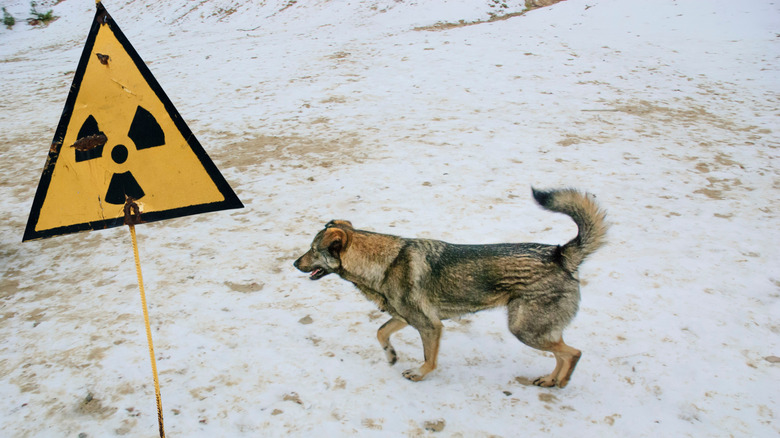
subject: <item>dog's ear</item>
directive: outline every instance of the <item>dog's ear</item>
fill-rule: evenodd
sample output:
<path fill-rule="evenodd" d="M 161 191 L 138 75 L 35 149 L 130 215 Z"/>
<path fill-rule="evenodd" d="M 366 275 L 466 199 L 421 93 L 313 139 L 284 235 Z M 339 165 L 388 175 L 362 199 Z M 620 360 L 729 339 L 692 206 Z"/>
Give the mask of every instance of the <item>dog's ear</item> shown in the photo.
<path fill-rule="evenodd" d="M 339 226 L 348 228 L 352 229 L 353 227 L 352 223 L 350 221 L 344 220 L 332 220 L 326 224 L 325 228 L 329 228 Z"/>
<path fill-rule="evenodd" d="M 332 227 L 326 229 L 321 242 L 322 247 L 328 248 L 328 250 L 333 257 L 338 257 L 341 252 L 347 245 L 348 236 L 346 232 L 339 228 Z"/>

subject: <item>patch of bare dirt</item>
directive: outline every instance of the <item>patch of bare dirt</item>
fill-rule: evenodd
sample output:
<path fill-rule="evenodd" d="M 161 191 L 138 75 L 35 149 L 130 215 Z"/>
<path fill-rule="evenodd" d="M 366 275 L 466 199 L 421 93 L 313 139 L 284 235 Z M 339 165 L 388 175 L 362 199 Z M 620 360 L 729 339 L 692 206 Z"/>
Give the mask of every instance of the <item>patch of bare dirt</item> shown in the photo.
<path fill-rule="evenodd" d="M 198 11 L 201 11 L 200 16 L 202 18 L 206 18 L 206 16 L 213 18 L 217 18 L 217 22 L 234 14 L 238 10 L 234 7 L 225 8 L 219 7 L 213 7 L 209 12 L 205 12 L 201 9 L 207 9 L 211 6 L 206 4 L 211 2 L 209 0 L 201 0 L 188 8 L 176 21 L 180 21 L 189 15 Z"/>
<path fill-rule="evenodd" d="M 89 393 L 85 399 L 77 407 L 77 412 L 86 415 L 95 416 L 101 419 L 105 419 L 111 416 L 117 411 L 116 407 L 105 406 L 100 400 L 95 398 L 92 393 Z"/>
<path fill-rule="evenodd" d="M 729 178 L 719 179 L 721 178 L 707 177 L 708 186 L 694 191 L 693 193 L 702 194 L 712 199 L 718 200 L 722 200 L 726 198 L 726 193 L 730 192 L 739 188 L 745 190 L 751 191 L 754 189 L 744 186 L 738 178 Z"/>
<path fill-rule="evenodd" d="M 696 106 L 690 106 L 684 109 L 680 109 L 663 106 L 644 100 L 638 100 L 640 101 L 617 105 L 614 110 L 641 117 L 652 117 L 671 122 L 673 121 L 684 124 L 706 123 L 722 129 L 732 130 L 749 131 L 752 127 L 746 127 L 738 128 L 732 120 L 725 119 L 707 111 L 704 107 Z"/>
<path fill-rule="evenodd" d="M 503 21 L 514 17 L 521 16 L 535 9 L 549 6 L 565 0 L 525 0 L 525 8 L 521 11 L 506 13 L 491 13 L 487 19 L 470 21 L 460 20 L 457 22 L 440 22 L 427 26 L 416 27 L 412 30 L 419 31 L 439 31 L 452 29 L 499 21 Z M 496 1 L 499 6 L 502 5 Z"/>
<path fill-rule="evenodd" d="M 323 138 L 296 136 L 272 136 L 262 135 L 249 139 L 236 140 L 227 147 L 213 156 L 220 161 L 220 167 L 235 167 L 241 169 L 262 163 L 268 160 L 299 160 L 303 159 L 315 166 L 329 168 L 343 161 L 359 163 L 366 159 L 368 154 L 360 148 L 361 142 L 357 134 L 345 133 L 333 138 Z"/>

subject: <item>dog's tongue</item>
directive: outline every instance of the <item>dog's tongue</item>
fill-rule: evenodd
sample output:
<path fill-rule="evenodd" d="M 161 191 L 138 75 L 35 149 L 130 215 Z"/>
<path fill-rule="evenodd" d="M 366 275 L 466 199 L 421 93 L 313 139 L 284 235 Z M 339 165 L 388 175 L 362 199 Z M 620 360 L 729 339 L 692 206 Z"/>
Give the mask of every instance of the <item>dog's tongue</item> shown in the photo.
<path fill-rule="evenodd" d="M 310 273 L 310 278 L 315 276 L 321 272 L 323 270 L 320 268 L 318 268 L 316 269 Z"/>

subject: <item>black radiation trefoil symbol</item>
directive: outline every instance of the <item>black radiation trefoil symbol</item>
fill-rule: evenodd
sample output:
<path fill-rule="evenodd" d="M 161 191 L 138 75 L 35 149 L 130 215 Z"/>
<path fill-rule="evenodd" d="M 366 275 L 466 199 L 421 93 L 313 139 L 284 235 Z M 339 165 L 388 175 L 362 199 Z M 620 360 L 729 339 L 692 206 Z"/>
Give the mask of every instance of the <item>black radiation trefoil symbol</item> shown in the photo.
<path fill-rule="evenodd" d="M 137 150 L 140 150 L 165 145 L 165 135 L 159 124 L 151 113 L 139 105 L 129 129 L 128 136 L 133 142 Z M 143 190 L 129 170 L 123 173 L 114 173 L 109 184 L 105 197 L 105 201 L 111 204 L 122 205 L 126 203 L 126 197 L 141 199 L 145 194 Z M 90 114 L 83 124 L 77 136 L 77 143 L 92 136 L 101 136 L 105 138 L 105 134 L 99 129 L 96 119 Z M 76 163 L 102 157 L 105 144 L 100 144 L 90 149 L 83 150 L 75 149 L 75 155 Z M 110 154 L 113 161 L 118 164 L 124 163 L 128 157 L 128 148 L 122 144 L 117 144 L 112 147 Z"/>

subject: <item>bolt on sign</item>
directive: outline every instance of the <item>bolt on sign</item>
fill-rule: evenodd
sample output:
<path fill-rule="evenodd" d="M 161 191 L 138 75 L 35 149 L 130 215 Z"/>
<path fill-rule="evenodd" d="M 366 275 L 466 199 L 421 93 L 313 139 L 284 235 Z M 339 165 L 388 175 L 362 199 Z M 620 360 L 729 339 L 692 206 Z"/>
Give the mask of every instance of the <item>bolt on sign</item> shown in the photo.
<path fill-rule="evenodd" d="M 23 241 L 83 231 L 116 227 L 124 224 L 124 207 L 127 197 L 138 203 L 143 223 L 200 213 L 244 207 L 181 117 L 146 65 L 99 1 L 97 9 L 61 118 L 56 131 L 33 203 Z"/>

